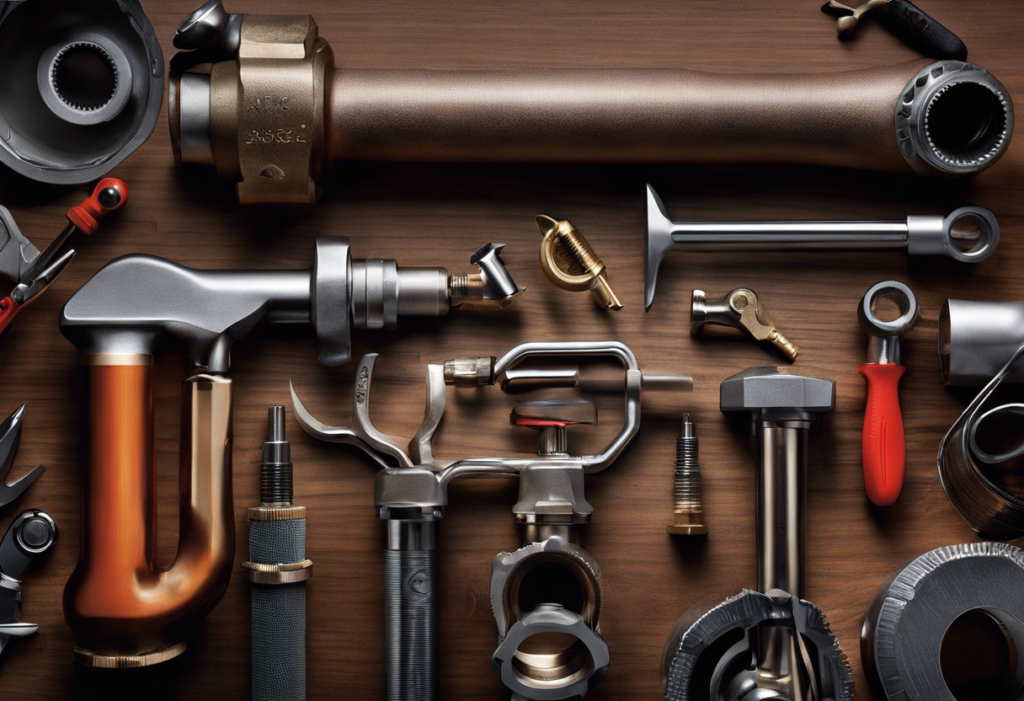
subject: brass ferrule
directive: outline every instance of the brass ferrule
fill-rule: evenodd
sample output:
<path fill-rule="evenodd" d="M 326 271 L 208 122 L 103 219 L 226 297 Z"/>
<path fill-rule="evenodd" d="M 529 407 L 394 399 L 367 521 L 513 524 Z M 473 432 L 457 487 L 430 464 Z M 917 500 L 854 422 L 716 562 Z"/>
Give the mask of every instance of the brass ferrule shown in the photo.
<path fill-rule="evenodd" d="M 444 361 L 444 380 L 447 385 L 464 386 L 482 386 L 494 384 L 494 368 L 496 360 L 493 356 L 484 358 L 452 359 Z"/>
<path fill-rule="evenodd" d="M 448 284 L 449 296 L 449 303 L 453 308 L 467 302 L 484 300 L 485 282 L 483 277 L 479 272 L 460 275 L 450 275 Z"/>

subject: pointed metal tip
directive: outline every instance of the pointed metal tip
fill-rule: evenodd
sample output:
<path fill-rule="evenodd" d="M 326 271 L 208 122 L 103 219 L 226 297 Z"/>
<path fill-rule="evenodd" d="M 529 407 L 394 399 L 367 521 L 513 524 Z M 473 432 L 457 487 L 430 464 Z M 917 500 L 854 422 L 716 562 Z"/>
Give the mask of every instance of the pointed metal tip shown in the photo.
<path fill-rule="evenodd" d="M 535 220 L 541 231 L 545 236 L 549 235 L 558 230 L 559 222 L 553 218 L 547 215 L 542 214 L 535 217 Z"/>

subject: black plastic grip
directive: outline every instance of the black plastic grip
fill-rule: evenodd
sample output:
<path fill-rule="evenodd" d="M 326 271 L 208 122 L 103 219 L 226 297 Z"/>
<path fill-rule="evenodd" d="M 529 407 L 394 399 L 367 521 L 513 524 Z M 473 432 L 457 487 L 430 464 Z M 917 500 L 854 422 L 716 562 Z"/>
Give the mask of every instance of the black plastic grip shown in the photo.
<path fill-rule="evenodd" d="M 306 581 L 287 584 L 252 584 L 251 607 L 252 701 L 304 701 L 306 697 Z M 266 564 L 297 563 L 305 559 L 306 520 L 302 518 L 276 520 L 249 520 L 249 553 L 251 562 Z"/>
<path fill-rule="evenodd" d="M 907 0 L 889 0 L 886 11 L 879 15 L 879 19 L 887 29 L 919 53 L 932 58 L 966 61 L 968 53 L 967 48 L 963 41 L 951 31 L 912 3 Z"/>
<path fill-rule="evenodd" d="M 435 594 L 436 587 L 435 550 L 385 550 L 385 589 L 387 668 L 387 701 L 433 701 L 435 697 L 436 653 L 437 624 Z"/>

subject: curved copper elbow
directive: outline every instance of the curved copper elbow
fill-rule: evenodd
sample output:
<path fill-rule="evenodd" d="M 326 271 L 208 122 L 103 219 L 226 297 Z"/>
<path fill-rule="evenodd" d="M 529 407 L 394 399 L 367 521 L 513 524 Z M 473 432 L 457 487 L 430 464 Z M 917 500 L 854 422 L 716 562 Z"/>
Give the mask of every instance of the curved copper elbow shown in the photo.
<path fill-rule="evenodd" d="M 88 461 L 83 484 L 82 528 L 80 560 L 64 591 L 64 617 L 77 636 L 76 659 L 89 666 L 119 668 L 140 667 L 168 660 L 185 651 L 184 639 L 192 625 L 216 605 L 226 590 L 233 564 L 234 530 L 231 472 L 231 380 L 215 375 L 195 375 L 183 383 L 182 423 L 180 540 L 176 557 L 168 567 L 155 564 L 156 540 L 153 356 L 141 354 L 98 354 L 85 356 L 88 400 L 84 422 Z"/>

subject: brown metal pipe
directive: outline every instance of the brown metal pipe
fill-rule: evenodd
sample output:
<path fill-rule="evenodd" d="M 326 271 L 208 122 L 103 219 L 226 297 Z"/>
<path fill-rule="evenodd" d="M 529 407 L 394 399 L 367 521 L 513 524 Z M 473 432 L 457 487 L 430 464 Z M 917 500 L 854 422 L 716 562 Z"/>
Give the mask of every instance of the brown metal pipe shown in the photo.
<path fill-rule="evenodd" d="M 345 159 L 409 161 L 763 163 L 826 165 L 884 171 L 969 175 L 990 166 L 1005 152 L 1013 132 L 1013 102 L 1004 87 L 987 72 L 967 62 L 921 60 L 884 68 L 822 74 L 728 75 L 669 69 L 575 69 L 495 71 L 360 70 L 335 68 L 333 52 L 309 16 L 229 15 L 217 0 L 210 0 L 180 26 L 174 45 L 185 50 L 174 56 L 169 84 L 169 121 L 176 162 L 213 165 L 222 176 L 239 180 L 239 197 L 244 203 L 315 202 L 320 174 L 330 162 Z"/>
<path fill-rule="evenodd" d="M 753 163 L 794 163 L 911 172 L 911 167 L 900 151 L 894 128 L 895 105 L 908 82 L 931 62 L 921 60 L 884 68 L 827 74 L 729 75 L 680 70 L 530 70 L 508 71 L 353 70 L 336 71 L 331 92 L 328 142 L 330 159 L 441 161 Z"/>
<path fill-rule="evenodd" d="M 140 667 L 164 661 L 185 651 L 184 636 L 196 621 L 215 606 L 226 589 L 233 566 L 234 530 L 230 453 L 231 441 L 231 380 L 206 374 L 191 377 L 183 384 L 180 535 L 177 556 L 166 568 L 156 565 L 156 492 L 152 356 L 140 354 L 86 355 L 87 414 L 83 421 L 88 463 L 84 472 L 80 561 L 64 591 L 64 616 L 77 637 L 76 660 L 89 666 L 117 668 Z"/>

